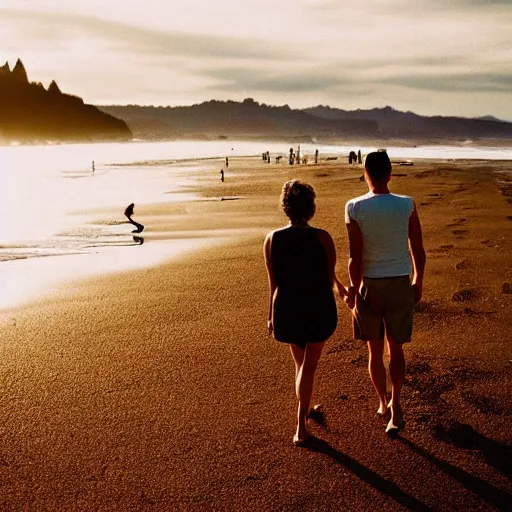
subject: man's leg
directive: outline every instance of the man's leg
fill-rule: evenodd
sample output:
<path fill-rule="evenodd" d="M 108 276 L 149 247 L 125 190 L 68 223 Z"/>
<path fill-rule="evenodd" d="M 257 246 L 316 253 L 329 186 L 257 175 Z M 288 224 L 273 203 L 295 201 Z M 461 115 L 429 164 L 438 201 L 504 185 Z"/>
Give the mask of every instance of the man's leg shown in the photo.
<path fill-rule="evenodd" d="M 384 340 L 374 340 L 372 341 L 368 341 L 369 357 L 369 365 L 368 365 L 370 377 L 379 399 L 379 407 L 377 413 L 381 415 L 385 414 L 388 405 L 387 398 L 387 380 L 386 371 L 383 359 L 384 345 Z"/>
<path fill-rule="evenodd" d="M 296 390 L 298 398 L 297 425 L 297 430 L 294 438 L 294 442 L 298 442 L 306 439 L 309 435 L 307 431 L 306 424 L 307 416 L 309 409 L 313 388 L 315 374 L 318 362 L 320 358 L 324 344 L 324 342 L 319 343 L 311 343 L 306 345 L 303 362 L 299 370 L 296 383 Z"/>
<path fill-rule="evenodd" d="M 405 360 L 402 345 L 397 343 L 390 339 L 388 339 L 388 345 L 390 353 L 390 361 L 389 368 L 392 390 L 390 406 L 391 410 L 391 419 L 388 425 L 388 429 L 395 427 L 401 428 L 403 416 L 400 400 L 401 391 L 405 378 Z"/>

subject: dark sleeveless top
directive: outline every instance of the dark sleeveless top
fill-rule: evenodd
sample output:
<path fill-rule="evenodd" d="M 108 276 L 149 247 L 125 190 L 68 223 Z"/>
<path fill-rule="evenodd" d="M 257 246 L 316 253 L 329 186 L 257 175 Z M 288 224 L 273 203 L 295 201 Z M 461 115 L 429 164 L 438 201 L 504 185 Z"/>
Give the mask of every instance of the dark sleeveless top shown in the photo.
<path fill-rule="evenodd" d="M 273 318 L 274 338 L 278 341 L 300 345 L 325 341 L 333 334 L 337 324 L 337 309 L 331 283 L 329 282 L 327 254 L 319 238 L 319 229 L 313 228 L 288 227 L 274 232 L 271 244 L 271 260 L 277 288 L 275 293 L 273 305 Z"/>

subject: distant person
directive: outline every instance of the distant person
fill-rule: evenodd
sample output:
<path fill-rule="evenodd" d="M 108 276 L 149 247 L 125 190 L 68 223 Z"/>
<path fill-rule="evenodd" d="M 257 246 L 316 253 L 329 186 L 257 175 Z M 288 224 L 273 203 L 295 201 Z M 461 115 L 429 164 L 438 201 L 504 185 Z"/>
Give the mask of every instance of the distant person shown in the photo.
<path fill-rule="evenodd" d="M 92 172 L 94 175 L 95 171 L 95 163 L 93 159 L 92 164 Z"/>
<path fill-rule="evenodd" d="M 227 157 L 225 157 L 225 163 L 226 169 L 229 165 L 229 158 Z"/>
<path fill-rule="evenodd" d="M 131 232 L 133 233 L 139 233 L 143 231 L 144 230 L 144 226 L 143 225 L 138 223 L 131 218 L 134 212 L 134 203 L 132 203 L 125 209 L 124 214 L 128 219 L 129 222 L 137 228 Z"/>
<path fill-rule="evenodd" d="M 359 148 L 357 155 L 357 160 L 358 164 L 362 164 L 362 156 L 361 151 Z"/>
<path fill-rule="evenodd" d="M 332 287 L 340 294 L 345 296 L 346 290 L 335 277 L 336 252 L 332 238 L 327 231 L 310 226 L 309 222 L 315 212 L 315 192 L 311 186 L 296 180 L 285 182 L 282 191 L 280 201 L 285 214 L 289 219 L 289 225 L 268 233 L 264 243 L 264 255 L 269 280 L 270 296 L 267 325 L 268 331 L 277 341 L 289 344 L 295 367 L 295 390 L 298 401 L 297 426 L 293 441 L 297 445 L 303 444 L 310 437 L 306 424 L 310 411 L 310 405 L 316 368 L 325 342 L 333 333 L 337 324 L 337 309 Z"/>
<path fill-rule="evenodd" d="M 290 148 L 289 153 L 289 165 L 293 165 L 295 160 L 295 155 L 293 149 L 294 148 Z"/>
<path fill-rule="evenodd" d="M 349 264 L 350 285 L 348 292 L 347 304 L 354 312 L 354 338 L 367 342 L 369 350 L 369 373 L 379 399 L 378 416 L 385 416 L 389 410 L 391 415 L 385 431 L 391 437 L 395 437 L 405 425 L 400 396 L 405 377 L 405 360 L 402 346 L 411 340 L 413 324 L 413 307 L 422 297 L 423 278 L 426 259 L 420 222 L 413 199 L 407 196 L 392 194 L 388 188 L 392 167 L 387 152 L 371 152 L 365 159 L 365 177 L 370 191 L 366 194 L 348 201 L 345 208 L 345 222 L 347 227 L 350 247 Z M 391 383 L 391 399 L 387 394 L 387 378 L 383 358 L 385 336 L 390 354 L 389 372 Z"/>
<path fill-rule="evenodd" d="M 318 148 L 317 150 L 316 148 L 315 155 L 315 164 L 318 164 L 319 152 Z"/>
<path fill-rule="evenodd" d="M 220 172 L 221 176 L 221 182 L 224 182 L 224 171 L 222 168 Z"/>

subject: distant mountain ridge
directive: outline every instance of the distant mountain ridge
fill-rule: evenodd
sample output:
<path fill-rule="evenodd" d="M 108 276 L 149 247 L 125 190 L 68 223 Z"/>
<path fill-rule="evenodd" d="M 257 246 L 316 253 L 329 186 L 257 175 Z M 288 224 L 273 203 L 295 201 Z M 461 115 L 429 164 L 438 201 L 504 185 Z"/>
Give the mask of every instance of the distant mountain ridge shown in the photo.
<path fill-rule="evenodd" d="M 39 82 L 29 82 L 27 73 L 22 62 L 19 58 L 11 72 L 8 62 L 0 67 L 0 143 L 21 142 L 38 143 L 50 141 L 59 142 L 80 142 L 118 140 L 131 140 L 132 134 L 125 122 L 103 112 L 94 106 L 85 104 L 80 97 L 62 93 L 56 82 L 52 81 L 47 89 Z"/>
<path fill-rule="evenodd" d="M 154 138 L 158 139 L 175 138 L 217 138 L 230 137 L 289 138 L 325 140 L 334 139 L 358 140 L 399 139 L 414 141 L 435 141 L 445 139 L 461 141 L 469 139 L 512 139 L 512 123 L 487 116 L 480 118 L 465 118 L 450 116 L 423 116 L 410 112 L 401 112 L 390 107 L 349 111 L 322 105 L 304 109 L 292 109 L 288 106 L 271 106 L 259 103 L 248 97 L 242 102 L 213 100 L 190 106 L 162 107 L 130 105 L 124 106 L 98 106 L 105 112 L 125 120 L 137 138 Z"/>
<path fill-rule="evenodd" d="M 132 130 L 135 137 L 144 138 L 152 136 L 156 138 L 177 137 L 204 137 L 208 138 L 227 137 L 267 137 L 318 138 L 378 136 L 378 123 L 372 120 L 358 119 L 330 119 L 312 115 L 304 111 L 291 109 L 288 105 L 280 106 L 271 106 L 259 103 L 248 97 L 242 102 L 229 101 L 223 102 L 214 100 L 190 106 L 178 107 L 160 107 L 131 105 L 125 106 L 98 106 L 103 111 L 125 120 Z"/>
<path fill-rule="evenodd" d="M 478 118 L 466 118 L 450 116 L 423 116 L 410 112 L 403 112 L 396 110 L 389 106 L 367 110 L 359 110 L 349 111 L 321 105 L 303 110 L 312 115 L 327 119 L 338 120 L 348 119 L 367 120 L 372 120 L 378 123 L 379 131 L 384 138 L 451 138 L 460 139 L 469 138 L 473 139 L 484 138 L 512 138 L 512 123 L 499 120 L 491 116 L 486 116 Z"/>

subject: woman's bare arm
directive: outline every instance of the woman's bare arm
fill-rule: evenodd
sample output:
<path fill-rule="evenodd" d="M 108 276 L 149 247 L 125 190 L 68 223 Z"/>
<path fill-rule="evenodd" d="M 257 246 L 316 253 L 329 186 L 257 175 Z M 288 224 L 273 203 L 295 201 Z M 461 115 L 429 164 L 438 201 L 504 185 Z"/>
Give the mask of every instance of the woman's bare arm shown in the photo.
<path fill-rule="evenodd" d="M 267 326 L 269 335 L 272 334 L 273 330 L 272 314 L 273 310 L 273 301 L 276 288 L 276 284 L 273 269 L 271 257 L 271 247 L 273 231 L 266 236 L 264 243 L 264 258 L 268 276 L 269 288 L 269 304 L 267 322 Z"/>

